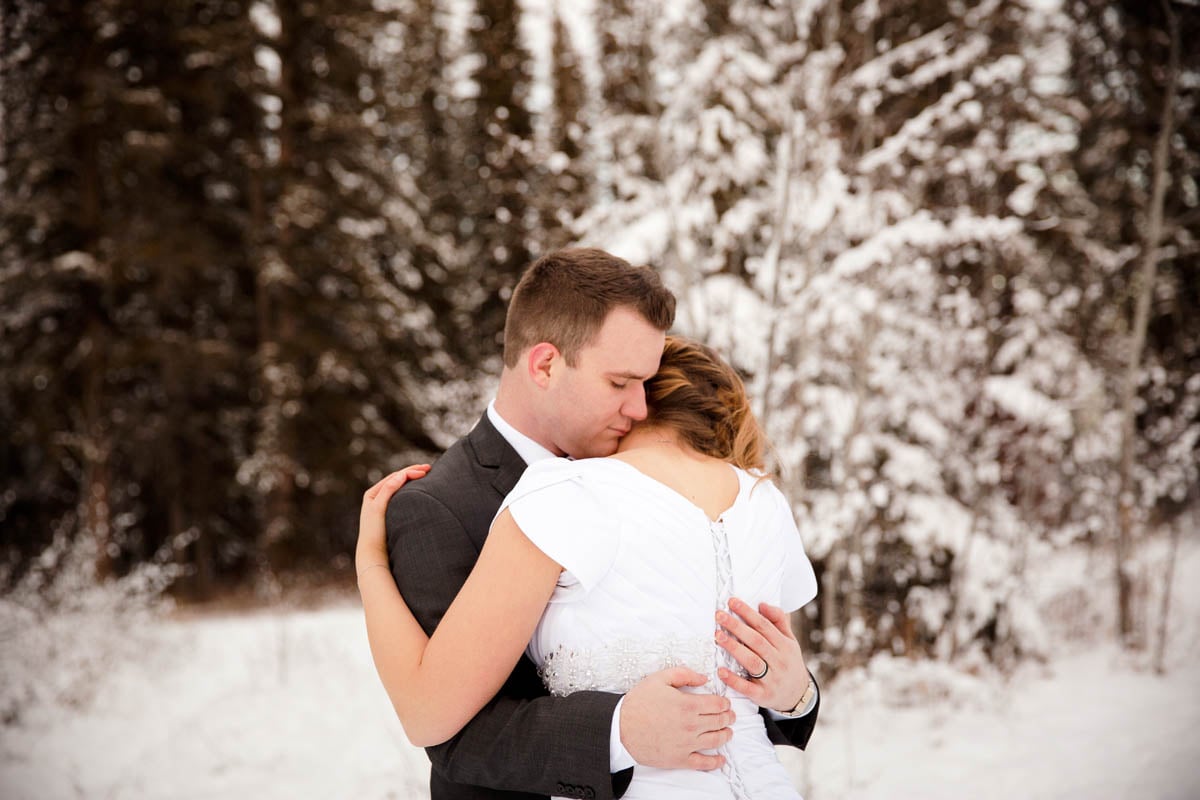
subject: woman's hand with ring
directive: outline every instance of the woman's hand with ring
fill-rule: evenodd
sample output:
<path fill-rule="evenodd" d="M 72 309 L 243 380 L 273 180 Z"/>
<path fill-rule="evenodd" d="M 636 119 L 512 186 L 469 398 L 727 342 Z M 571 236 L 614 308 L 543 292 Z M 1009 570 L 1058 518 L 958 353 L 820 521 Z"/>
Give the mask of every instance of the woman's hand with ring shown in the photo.
<path fill-rule="evenodd" d="M 743 677 L 725 668 L 718 669 L 718 676 L 729 686 L 763 707 L 785 713 L 792 711 L 807 689 L 810 677 L 798 642 L 791 629 L 787 614 L 777 607 L 762 602 L 757 611 L 741 600 L 735 598 L 730 601 L 729 611 L 717 611 L 717 621 L 720 626 L 715 641 L 731 654 L 750 676 L 761 676 L 756 678 Z"/>

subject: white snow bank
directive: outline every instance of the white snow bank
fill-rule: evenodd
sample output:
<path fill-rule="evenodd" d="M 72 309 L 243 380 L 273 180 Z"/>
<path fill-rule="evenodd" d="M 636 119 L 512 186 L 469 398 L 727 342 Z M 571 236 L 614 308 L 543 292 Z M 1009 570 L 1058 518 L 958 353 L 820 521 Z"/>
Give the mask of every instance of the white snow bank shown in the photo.
<path fill-rule="evenodd" d="M 17 725 L 0 728 L 0 795 L 8 800 L 87 797 L 124 798 L 419 798 L 427 796 L 428 763 L 421 751 L 408 745 L 372 669 L 359 607 L 349 605 L 312 612 L 283 612 L 154 622 L 143 633 L 148 644 L 137 659 L 112 664 L 99 680 L 91 702 L 73 707 L 44 703 L 28 709 Z M 807 799 L 866 798 L 1188 798 L 1200 796 L 1200 671 L 1200 543 L 1187 543 L 1177 563 L 1168 674 L 1159 677 L 1112 646 L 1063 637 L 1049 663 L 1028 665 L 1005 682 L 985 671 L 975 676 L 943 665 L 884 658 L 823 688 L 821 719 L 807 753 L 779 750 Z M 1080 583 L 1079 574 L 1036 581 L 1039 596 L 1051 600 Z M 1065 560 L 1062 572 L 1096 569 L 1098 582 L 1109 580 L 1105 563 Z"/>

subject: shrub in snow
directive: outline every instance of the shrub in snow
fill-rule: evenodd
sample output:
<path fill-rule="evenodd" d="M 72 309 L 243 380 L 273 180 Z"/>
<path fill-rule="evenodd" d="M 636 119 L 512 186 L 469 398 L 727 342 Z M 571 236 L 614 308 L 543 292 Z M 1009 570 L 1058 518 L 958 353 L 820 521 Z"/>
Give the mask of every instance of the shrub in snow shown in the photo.
<path fill-rule="evenodd" d="M 852 693 L 858 702 L 867 702 L 895 708 L 986 708 L 995 703 L 994 684 L 986 663 L 980 663 L 977 670 L 964 670 L 959 666 L 931 660 L 917 660 L 880 653 L 871 658 L 862 668 L 847 671 L 839 677 L 838 690 L 847 694 Z"/>
<path fill-rule="evenodd" d="M 44 704 L 85 705 L 91 701 L 99 678 L 121 661 L 139 657 L 148 641 L 143 634 L 144 626 L 162 612 L 171 602 L 163 593 L 183 568 L 165 561 L 164 554 L 138 566 L 122 577 L 100 582 L 95 579 L 96 547 L 94 540 L 86 535 L 68 536 L 67 525 L 18 581 L 0 573 L 0 631 L 0 675 L 0 724 L 15 725 L 31 707 Z"/>

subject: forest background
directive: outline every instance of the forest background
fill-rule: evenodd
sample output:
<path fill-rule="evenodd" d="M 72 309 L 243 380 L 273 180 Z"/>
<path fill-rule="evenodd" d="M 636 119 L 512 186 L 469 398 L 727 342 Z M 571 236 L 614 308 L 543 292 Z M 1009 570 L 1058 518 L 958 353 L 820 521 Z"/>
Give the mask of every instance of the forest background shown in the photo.
<path fill-rule="evenodd" d="M 251 588 L 268 603 L 320 582 L 349 586 L 360 493 L 390 469 L 431 458 L 474 423 L 494 389 L 505 300 L 524 267 L 547 249 L 582 242 L 659 268 L 680 299 L 679 330 L 718 346 L 746 375 L 822 589 L 796 623 L 815 664 L 832 672 L 884 653 L 1005 669 L 1047 651 L 1046 611 L 1030 599 L 1030 565 L 1066 552 L 1084 554 L 1057 610 L 1138 650 L 1165 646 L 1174 549 L 1194 537 L 1200 489 L 1200 114 L 1200 10 L 1196 3 L 1086 0 L 700 0 L 591 2 L 491 0 L 50 0 L 3 0 L 0 15 L 0 582 L 14 625 L 88 605 L 114 615 L 162 592 L 192 602 Z M 6 721 L 18 716 L 27 686 L 4 695 Z"/>

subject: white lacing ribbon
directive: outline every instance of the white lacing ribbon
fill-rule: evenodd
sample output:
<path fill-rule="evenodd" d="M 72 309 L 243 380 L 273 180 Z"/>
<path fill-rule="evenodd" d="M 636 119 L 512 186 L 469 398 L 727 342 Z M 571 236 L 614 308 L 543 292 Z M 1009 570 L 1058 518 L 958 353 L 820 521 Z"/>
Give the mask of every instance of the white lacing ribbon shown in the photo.
<path fill-rule="evenodd" d="M 727 607 L 733 595 L 733 570 L 727 534 L 722 520 L 711 521 L 709 526 L 713 542 L 716 567 L 716 597 L 718 610 Z M 718 666 L 724 666 L 737 674 L 746 674 L 730 653 L 723 648 L 714 648 L 713 664 L 709 677 L 709 682 L 714 692 L 723 696 L 727 695 L 727 687 L 717 674 Z M 717 750 L 726 758 L 721 770 L 737 800 L 750 800 L 750 796 L 741 777 L 727 743 Z"/>

